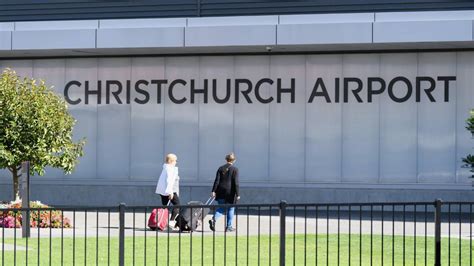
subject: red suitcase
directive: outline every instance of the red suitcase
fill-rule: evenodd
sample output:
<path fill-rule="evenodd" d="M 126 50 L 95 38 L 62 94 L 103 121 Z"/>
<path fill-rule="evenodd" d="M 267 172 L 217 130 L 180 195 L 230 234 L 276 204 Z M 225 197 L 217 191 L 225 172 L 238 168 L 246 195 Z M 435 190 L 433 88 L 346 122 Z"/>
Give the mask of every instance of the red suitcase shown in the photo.
<path fill-rule="evenodd" d="M 158 229 L 162 231 L 166 230 L 168 225 L 168 218 L 169 212 L 167 208 L 156 208 L 158 209 L 153 209 L 148 221 L 148 225 L 151 230 L 156 230 Z"/>

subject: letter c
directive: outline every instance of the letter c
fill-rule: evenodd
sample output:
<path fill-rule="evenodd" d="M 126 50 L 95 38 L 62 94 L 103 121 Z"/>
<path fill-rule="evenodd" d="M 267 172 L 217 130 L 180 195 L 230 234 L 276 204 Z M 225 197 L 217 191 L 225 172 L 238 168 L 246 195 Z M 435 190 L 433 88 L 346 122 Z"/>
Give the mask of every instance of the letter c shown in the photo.
<path fill-rule="evenodd" d="M 80 103 L 82 100 L 79 98 L 75 100 L 72 100 L 69 96 L 69 90 L 72 85 L 74 85 L 80 87 L 82 84 L 78 81 L 73 80 L 73 81 L 68 82 L 65 86 L 64 91 L 64 95 L 66 102 L 72 105 L 76 105 Z"/>

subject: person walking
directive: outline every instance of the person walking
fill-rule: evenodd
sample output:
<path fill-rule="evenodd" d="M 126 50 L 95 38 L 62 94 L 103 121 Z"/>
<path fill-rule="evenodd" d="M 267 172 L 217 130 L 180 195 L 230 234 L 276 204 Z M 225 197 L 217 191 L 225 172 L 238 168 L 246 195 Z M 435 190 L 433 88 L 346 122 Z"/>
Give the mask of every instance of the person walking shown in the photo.
<path fill-rule="evenodd" d="M 240 198 L 239 185 L 239 172 L 238 168 L 234 166 L 236 158 L 233 152 L 225 156 L 226 164 L 218 168 L 211 195 L 215 198 L 218 204 L 236 204 Z M 229 208 L 218 208 L 215 212 L 213 218 L 209 222 L 210 229 L 214 232 L 216 221 L 225 213 L 227 213 L 226 229 L 227 233 L 235 230 L 232 226 L 234 215 L 235 207 L 231 207 Z"/>
<path fill-rule="evenodd" d="M 163 206 L 167 206 L 170 200 L 173 206 L 180 205 L 179 194 L 179 176 L 177 164 L 177 156 L 171 153 L 166 156 L 162 171 L 158 181 L 155 193 L 160 195 L 162 204 Z M 170 223 L 169 227 L 172 228 L 175 226 L 175 220 L 179 213 L 179 208 L 172 208 L 172 214 L 170 219 Z M 173 225 L 170 224 L 173 223 Z"/>

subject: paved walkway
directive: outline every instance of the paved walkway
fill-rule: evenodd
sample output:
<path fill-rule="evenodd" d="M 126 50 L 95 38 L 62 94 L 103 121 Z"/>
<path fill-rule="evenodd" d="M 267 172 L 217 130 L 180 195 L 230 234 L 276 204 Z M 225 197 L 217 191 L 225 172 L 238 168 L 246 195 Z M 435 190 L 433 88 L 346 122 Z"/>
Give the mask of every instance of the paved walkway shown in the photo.
<path fill-rule="evenodd" d="M 384 221 L 382 230 L 382 222 L 378 220 L 371 221 L 363 217 L 361 222 L 357 216 L 353 216 L 353 220 L 346 219 L 322 218 L 306 218 L 299 216 L 286 218 L 286 234 L 315 234 L 317 229 L 318 234 L 334 234 L 338 233 L 345 234 L 369 234 L 380 235 L 383 229 L 383 235 L 400 235 L 434 236 L 434 222 L 405 222 L 394 220 Z M 107 236 L 118 237 L 118 230 L 119 220 L 118 213 L 111 213 L 109 218 L 108 213 L 87 212 L 87 220 L 84 212 L 76 212 L 74 216 L 72 212 L 65 212 L 65 216 L 73 222 L 75 228 L 53 229 L 31 229 L 31 236 L 35 239 L 38 235 L 42 238 L 49 237 L 73 237 L 84 237 Z M 279 234 L 279 216 L 259 216 L 254 214 L 246 215 L 237 215 L 234 225 L 238 230 L 227 235 L 251 236 L 260 234 L 265 235 L 271 234 L 275 235 Z M 126 213 L 125 220 L 125 236 L 148 236 L 152 235 L 167 236 L 168 232 L 156 232 L 147 228 L 148 213 Z M 452 238 L 458 238 L 469 239 L 474 228 L 468 223 L 461 223 L 451 222 L 450 228 L 447 223 L 442 223 L 442 236 L 451 235 Z M 2 238 L 10 238 L 17 237 L 21 237 L 21 229 L 0 229 L 0 243 Z M 192 235 L 213 235 L 208 226 L 208 220 L 212 217 L 208 215 L 204 220 L 204 231 L 201 225 Z M 224 235 L 224 217 L 217 222 L 216 235 Z M 169 233 L 170 237 L 178 236 L 179 232 L 173 231 Z"/>

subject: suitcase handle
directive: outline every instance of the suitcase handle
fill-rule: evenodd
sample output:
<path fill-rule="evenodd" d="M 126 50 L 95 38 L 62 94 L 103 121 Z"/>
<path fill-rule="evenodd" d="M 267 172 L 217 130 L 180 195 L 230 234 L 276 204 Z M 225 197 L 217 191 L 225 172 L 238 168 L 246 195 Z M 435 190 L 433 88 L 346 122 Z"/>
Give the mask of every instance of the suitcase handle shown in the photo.
<path fill-rule="evenodd" d="M 216 198 L 211 196 L 206 202 L 205 205 L 211 205 L 214 201 L 215 199 Z"/>

